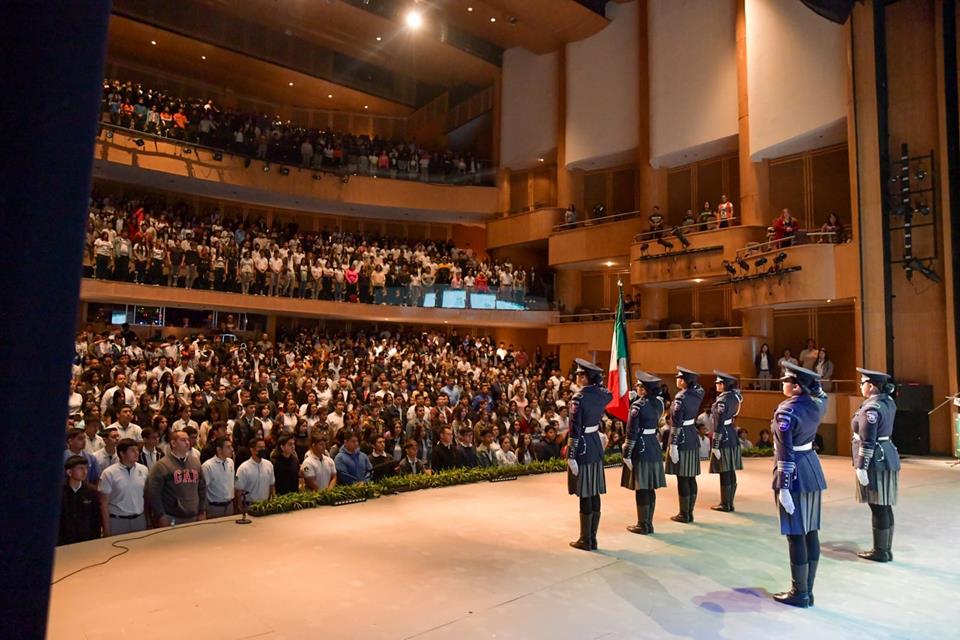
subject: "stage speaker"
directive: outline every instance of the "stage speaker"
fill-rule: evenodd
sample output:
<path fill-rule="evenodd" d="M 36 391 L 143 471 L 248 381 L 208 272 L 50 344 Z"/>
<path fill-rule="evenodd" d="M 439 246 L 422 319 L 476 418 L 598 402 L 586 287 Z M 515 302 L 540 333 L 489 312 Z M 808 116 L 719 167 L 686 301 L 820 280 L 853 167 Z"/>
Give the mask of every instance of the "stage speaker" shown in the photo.
<path fill-rule="evenodd" d="M 929 385 L 908 383 L 896 385 L 896 391 L 895 400 L 898 411 L 919 412 L 927 412 L 933 409 L 933 386 Z"/>
<path fill-rule="evenodd" d="M 853 9 L 855 0 L 802 0 L 803 4 L 821 16 L 833 22 L 840 24 L 846 23 Z"/>
<path fill-rule="evenodd" d="M 898 410 L 896 413 L 895 424 L 892 439 L 900 454 L 929 455 L 930 451 L 930 436 L 929 432 L 930 424 L 929 417 L 925 411 L 908 411 Z"/>

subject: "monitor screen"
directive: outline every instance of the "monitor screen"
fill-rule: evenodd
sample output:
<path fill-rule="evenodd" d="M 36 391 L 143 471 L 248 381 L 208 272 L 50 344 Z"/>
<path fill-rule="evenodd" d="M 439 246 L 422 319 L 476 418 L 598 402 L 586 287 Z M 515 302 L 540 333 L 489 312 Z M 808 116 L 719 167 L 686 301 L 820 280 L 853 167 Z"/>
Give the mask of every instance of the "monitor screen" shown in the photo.
<path fill-rule="evenodd" d="M 449 289 L 442 292 L 442 308 L 452 308 L 461 309 L 466 308 L 466 292 L 461 289 Z"/>
<path fill-rule="evenodd" d="M 496 295 L 487 293 L 472 293 L 470 297 L 470 304 L 472 309 L 496 309 Z"/>
<path fill-rule="evenodd" d="M 121 325 L 127 322 L 127 314 L 126 310 L 119 311 L 115 310 L 111 312 L 111 324 L 117 325 Z"/>
<path fill-rule="evenodd" d="M 503 300 L 496 300 L 496 309 L 501 310 L 524 310 L 525 306 L 521 303 Z"/>
<path fill-rule="evenodd" d="M 425 308 L 431 308 L 436 307 L 436 302 L 437 294 L 434 292 L 429 292 L 424 294 L 423 299 L 421 306 Z"/>

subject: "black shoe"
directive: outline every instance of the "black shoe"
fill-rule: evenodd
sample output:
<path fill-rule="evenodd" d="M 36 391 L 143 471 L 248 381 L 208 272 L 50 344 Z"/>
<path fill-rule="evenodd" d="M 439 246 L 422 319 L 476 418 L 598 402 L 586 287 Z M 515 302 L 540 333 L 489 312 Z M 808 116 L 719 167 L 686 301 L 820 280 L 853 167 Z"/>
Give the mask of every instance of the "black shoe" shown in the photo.
<path fill-rule="evenodd" d="M 737 485 L 735 481 L 733 484 L 729 485 L 729 495 L 727 503 L 728 508 L 730 513 L 735 511 L 734 502 L 736 491 Z"/>
<path fill-rule="evenodd" d="M 580 536 L 578 540 L 569 543 L 570 546 L 577 549 L 586 550 L 591 550 L 591 541 L 592 513 L 584 514 L 579 514 L 580 524 Z"/>
<path fill-rule="evenodd" d="M 814 606 L 814 597 L 813 588 L 818 565 L 818 561 L 810 561 L 808 564 L 808 575 L 807 588 L 809 604 L 810 608 Z"/>
<path fill-rule="evenodd" d="M 808 583 L 808 564 L 791 565 L 792 587 L 789 591 L 778 593 L 773 595 L 773 599 L 783 604 L 800 608 L 808 608 L 810 604 L 809 600 Z"/>
<path fill-rule="evenodd" d="M 726 512 L 732 511 L 732 509 L 729 505 L 729 485 L 722 485 L 720 487 L 720 503 L 716 505 L 711 506 L 710 509 L 715 511 Z"/>
<path fill-rule="evenodd" d="M 647 534 L 649 535 L 654 533 L 653 519 L 656 505 L 656 496 L 655 491 L 650 491 L 650 502 L 646 509 L 646 516 Z"/>
<path fill-rule="evenodd" d="M 860 552 L 857 554 L 860 558 L 872 561 L 884 563 L 892 561 L 892 554 L 890 551 L 890 545 L 892 538 L 892 533 L 891 529 L 873 529 L 874 547 L 868 551 Z"/>
<path fill-rule="evenodd" d="M 598 546 L 597 539 L 597 533 L 599 526 L 599 524 L 601 513 L 598 511 L 592 513 L 591 531 L 590 538 L 590 550 L 597 550 Z"/>
<path fill-rule="evenodd" d="M 692 516 L 690 506 L 690 496 L 680 496 L 679 500 L 680 506 L 680 512 L 671 518 L 672 521 L 682 523 L 688 523 L 692 522 Z"/>

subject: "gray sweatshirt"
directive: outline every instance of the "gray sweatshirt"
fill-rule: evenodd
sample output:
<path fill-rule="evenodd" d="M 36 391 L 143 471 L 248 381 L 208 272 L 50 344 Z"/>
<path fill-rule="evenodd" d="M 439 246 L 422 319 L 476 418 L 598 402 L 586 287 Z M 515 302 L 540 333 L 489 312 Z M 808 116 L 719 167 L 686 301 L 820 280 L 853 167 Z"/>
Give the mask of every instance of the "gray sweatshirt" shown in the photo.
<path fill-rule="evenodd" d="M 155 517 L 166 516 L 174 519 L 195 517 L 201 512 L 205 512 L 207 507 L 206 486 L 198 457 L 188 455 L 186 460 L 181 460 L 171 454 L 162 458 L 151 467 L 146 484 L 146 497 L 150 508 Z"/>

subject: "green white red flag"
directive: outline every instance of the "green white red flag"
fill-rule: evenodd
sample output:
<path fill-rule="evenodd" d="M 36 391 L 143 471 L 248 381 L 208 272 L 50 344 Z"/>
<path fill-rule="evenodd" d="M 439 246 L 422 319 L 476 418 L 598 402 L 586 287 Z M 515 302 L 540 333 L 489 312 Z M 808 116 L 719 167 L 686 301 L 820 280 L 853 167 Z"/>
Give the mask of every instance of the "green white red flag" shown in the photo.
<path fill-rule="evenodd" d="M 628 346 L 626 335 L 626 328 L 623 315 L 623 304 L 622 283 L 618 282 L 619 288 L 617 312 L 612 336 L 610 360 L 608 370 L 608 389 L 614 396 L 606 408 L 607 412 L 625 423 L 628 419 L 629 407 L 629 393 L 630 389 L 629 378 Z"/>

